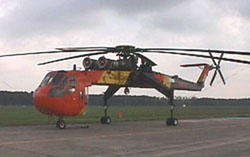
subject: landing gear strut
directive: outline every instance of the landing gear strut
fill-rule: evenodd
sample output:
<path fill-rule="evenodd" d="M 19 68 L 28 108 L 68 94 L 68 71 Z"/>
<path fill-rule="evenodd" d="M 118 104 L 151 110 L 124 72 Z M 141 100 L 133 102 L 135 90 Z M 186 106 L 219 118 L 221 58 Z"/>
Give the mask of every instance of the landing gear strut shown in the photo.
<path fill-rule="evenodd" d="M 111 122 L 112 122 L 110 117 L 108 115 L 107 117 L 107 112 L 108 108 L 107 103 L 104 107 L 104 116 L 101 118 L 100 122 L 103 124 L 111 124 Z"/>
<path fill-rule="evenodd" d="M 176 118 L 174 118 L 174 112 L 175 106 L 173 100 L 174 102 L 174 92 L 172 91 L 169 98 L 170 109 L 171 117 L 166 120 L 166 125 L 169 126 L 177 126 L 178 124 L 178 119 Z"/>
<path fill-rule="evenodd" d="M 104 91 L 104 115 L 105 116 L 101 117 L 100 122 L 103 124 L 111 124 L 112 120 L 111 119 L 107 114 L 108 106 L 107 100 L 113 96 L 120 88 L 120 86 L 114 85 L 110 85 L 106 91 L 105 93 Z"/>
<path fill-rule="evenodd" d="M 56 128 L 57 127 L 60 129 L 65 129 L 66 128 L 66 124 L 62 117 L 60 117 L 57 122 L 56 124 Z"/>

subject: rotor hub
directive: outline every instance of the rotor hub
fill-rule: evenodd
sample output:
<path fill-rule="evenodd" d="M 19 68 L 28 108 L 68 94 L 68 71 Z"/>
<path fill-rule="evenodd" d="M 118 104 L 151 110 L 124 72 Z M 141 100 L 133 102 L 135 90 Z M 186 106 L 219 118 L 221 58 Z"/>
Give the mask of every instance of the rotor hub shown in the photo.
<path fill-rule="evenodd" d="M 119 45 L 114 48 L 119 52 L 126 52 L 124 53 L 129 52 L 134 52 L 135 48 L 135 46 L 129 45 Z"/>

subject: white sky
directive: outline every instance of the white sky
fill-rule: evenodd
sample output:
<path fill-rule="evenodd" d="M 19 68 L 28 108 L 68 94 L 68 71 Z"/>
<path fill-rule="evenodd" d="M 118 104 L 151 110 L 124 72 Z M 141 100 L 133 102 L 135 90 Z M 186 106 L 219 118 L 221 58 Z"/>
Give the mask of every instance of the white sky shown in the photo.
<path fill-rule="evenodd" d="M 223 0 L 219 1 L 213 0 L 128 0 L 85 0 L 81 1 L 77 0 L 38 0 L 34 1 L 26 0 L 0 0 L 0 55 L 9 53 L 37 51 L 40 50 L 52 50 L 57 47 L 74 46 L 114 46 L 124 44 L 130 44 L 139 47 L 178 47 L 219 49 L 238 50 L 250 50 L 250 1 L 246 0 Z M 67 56 L 74 54 L 68 54 L 66 55 L 44 55 L 24 57 L 0 58 L 0 90 L 23 91 L 30 91 L 34 90 L 48 71 L 53 70 L 70 70 L 75 62 L 78 67 L 82 67 L 81 63 L 82 59 L 72 60 L 53 64 L 45 66 L 37 66 L 37 63 Z M 218 76 L 213 87 L 208 85 L 213 73 L 210 73 L 205 90 L 201 92 L 176 92 L 176 95 L 186 96 L 238 98 L 246 97 L 250 97 L 250 86 L 249 82 L 250 74 L 250 66 L 239 64 L 222 62 L 222 70 L 227 83 L 225 87 Z M 169 55 L 146 55 L 159 64 L 154 70 L 171 75 L 178 75 L 185 79 L 196 81 L 200 73 L 198 68 L 183 69 L 178 66 L 185 63 L 211 63 L 211 60 Z M 131 95 L 140 95 L 163 96 L 154 90 L 131 89 Z M 92 87 L 89 91 L 93 94 L 98 94 L 103 92 L 107 88 L 99 87 Z M 124 90 L 120 90 L 118 94 L 122 94 Z M 227 56 L 228 57 L 234 58 L 239 56 Z"/>

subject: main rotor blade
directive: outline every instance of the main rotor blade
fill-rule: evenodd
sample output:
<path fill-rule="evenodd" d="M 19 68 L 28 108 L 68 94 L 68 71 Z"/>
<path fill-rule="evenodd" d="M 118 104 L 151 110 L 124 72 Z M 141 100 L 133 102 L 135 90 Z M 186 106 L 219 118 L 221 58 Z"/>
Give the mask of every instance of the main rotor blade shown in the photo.
<path fill-rule="evenodd" d="M 85 49 L 87 50 L 83 49 L 84 50 L 78 49 L 70 49 L 56 48 L 57 49 L 62 51 L 63 52 L 90 52 L 99 51 L 97 52 L 104 51 L 102 52 L 106 51 L 105 52 L 108 50 L 104 49 Z"/>
<path fill-rule="evenodd" d="M 103 46 L 99 47 L 69 47 L 55 48 L 61 50 L 63 49 L 64 50 L 98 50 L 102 49 L 106 50 L 111 48 L 115 48 L 113 47 L 106 47 Z"/>
<path fill-rule="evenodd" d="M 91 56 L 105 54 L 107 54 L 107 52 L 101 52 L 103 51 L 99 52 L 87 54 L 80 55 L 69 57 L 58 59 L 45 62 L 37 64 L 40 65 L 44 65 L 57 62 L 68 60 L 82 57 Z"/>
<path fill-rule="evenodd" d="M 189 56 L 203 58 L 208 58 L 210 59 L 211 57 L 206 55 L 192 54 L 183 53 L 179 52 L 167 51 L 145 51 L 145 53 L 158 53 L 167 54 L 180 55 Z M 250 61 L 237 59 L 227 58 L 222 58 L 221 60 L 232 62 L 246 64 L 250 64 Z M 214 57 L 214 59 L 221 59 L 218 57 Z"/>
<path fill-rule="evenodd" d="M 157 50 L 164 51 L 185 51 L 200 52 L 206 52 L 221 53 L 219 54 L 223 53 L 228 54 L 243 55 L 250 55 L 250 52 L 248 51 L 238 51 L 228 50 L 224 50 L 208 49 L 199 49 L 193 48 L 195 49 L 191 48 L 139 48 L 140 51 L 159 51 Z"/>
<path fill-rule="evenodd" d="M 48 54 L 56 54 L 63 53 L 78 52 L 92 52 L 92 51 L 96 52 L 97 50 L 75 50 L 71 49 L 73 50 L 67 50 L 51 51 L 40 51 L 36 52 L 20 53 L 10 54 L 0 55 L 0 58 L 4 57 L 8 57 L 21 56 L 33 55 Z M 99 50 L 97 51 L 99 52 L 104 51 L 102 52 L 106 52 L 106 50 Z"/>
<path fill-rule="evenodd" d="M 8 54 L 4 55 L 0 55 L 0 59 L 2 57 L 7 57 L 20 56 L 31 55 L 46 54 L 53 54 L 62 53 L 66 53 L 62 51 L 42 51 L 40 52 L 34 52 L 22 53 Z"/>

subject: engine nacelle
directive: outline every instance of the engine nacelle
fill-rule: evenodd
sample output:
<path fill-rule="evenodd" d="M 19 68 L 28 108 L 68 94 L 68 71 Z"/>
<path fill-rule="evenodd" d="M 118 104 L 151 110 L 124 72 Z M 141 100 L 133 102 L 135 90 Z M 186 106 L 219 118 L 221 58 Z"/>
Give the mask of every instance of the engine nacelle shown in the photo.
<path fill-rule="evenodd" d="M 107 59 L 103 56 L 99 58 L 98 61 L 98 65 L 100 69 L 104 69 L 109 68 L 112 61 L 113 60 Z"/>
<path fill-rule="evenodd" d="M 136 63 L 133 62 L 132 59 L 122 60 L 115 60 L 107 59 L 103 56 L 98 59 L 98 65 L 100 69 L 105 70 L 132 70 L 135 65 L 136 67 Z"/>
<path fill-rule="evenodd" d="M 86 57 L 83 61 L 83 67 L 87 70 L 133 70 L 137 68 L 137 58 L 133 57 L 126 59 L 114 60 L 108 59 L 103 56 L 98 59 L 99 60 L 91 59 L 88 57 Z"/>
<path fill-rule="evenodd" d="M 98 62 L 98 61 L 94 59 L 89 59 L 91 58 L 88 57 L 84 58 L 83 62 L 83 66 L 86 70 L 90 69 L 94 70 L 98 70 L 99 69 Z"/>

